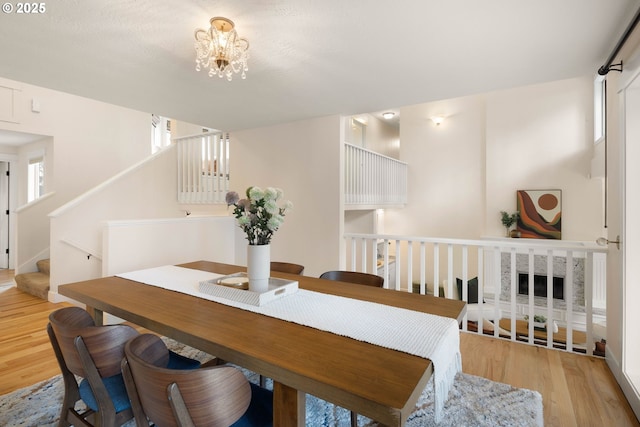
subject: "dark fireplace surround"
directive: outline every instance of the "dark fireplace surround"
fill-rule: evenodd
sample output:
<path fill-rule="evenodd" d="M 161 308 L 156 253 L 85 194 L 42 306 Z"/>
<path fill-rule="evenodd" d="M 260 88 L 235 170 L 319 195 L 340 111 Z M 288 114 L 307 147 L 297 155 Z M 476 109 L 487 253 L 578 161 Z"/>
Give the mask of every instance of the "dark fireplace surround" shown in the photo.
<path fill-rule="evenodd" d="M 547 297 L 547 276 L 534 274 L 534 297 Z M 564 300 L 564 278 L 555 276 L 552 279 L 553 299 Z M 530 294 L 528 290 L 529 286 L 529 275 L 526 273 L 518 273 L 518 294 L 526 296 Z"/>

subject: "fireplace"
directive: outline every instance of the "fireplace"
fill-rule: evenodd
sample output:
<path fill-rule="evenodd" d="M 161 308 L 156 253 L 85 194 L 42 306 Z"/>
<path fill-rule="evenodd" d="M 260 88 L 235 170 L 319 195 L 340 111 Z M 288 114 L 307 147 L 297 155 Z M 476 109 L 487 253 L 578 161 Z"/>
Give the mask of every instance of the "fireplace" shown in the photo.
<path fill-rule="evenodd" d="M 547 297 L 547 275 L 538 275 L 534 274 L 534 278 L 533 282 L 534 288 L 534 297 Z M 564 278 L 555 276 L 553 278 L 553 299 L 564 300 Z M 529 295 L 529 275 L 525 273 L 518 273 L 518 294 L 523 295 Z"/>

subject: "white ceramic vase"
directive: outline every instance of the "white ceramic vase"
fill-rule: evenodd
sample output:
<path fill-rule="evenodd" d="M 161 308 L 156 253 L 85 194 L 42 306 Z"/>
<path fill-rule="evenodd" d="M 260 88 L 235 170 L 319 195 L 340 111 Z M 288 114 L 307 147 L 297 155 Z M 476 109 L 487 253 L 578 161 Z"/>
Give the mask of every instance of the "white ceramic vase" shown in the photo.
<path fill-rule="evenodd" d="M 247 252 L 247 271 L 249 282 L 249 290 L 256 292 L 264 292 L 268 290 L 268 285 L 270 274 L 270 245 L 248 245 Z"/>

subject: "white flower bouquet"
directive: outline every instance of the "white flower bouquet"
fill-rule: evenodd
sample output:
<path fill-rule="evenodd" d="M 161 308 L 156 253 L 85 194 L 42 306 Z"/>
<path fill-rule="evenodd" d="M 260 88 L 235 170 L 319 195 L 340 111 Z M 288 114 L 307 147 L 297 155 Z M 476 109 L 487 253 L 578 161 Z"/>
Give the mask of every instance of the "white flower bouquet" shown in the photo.
<path fill-rule="evenodd" d="M 226 195 L 226 202 L 228 206 L 234 206 L 233 213 L 237 220 L 239 227 L 246 233 L 248 241 L 250 245 L 269 245 L 274 232 L 282 225 L 286 211 L 292 208 L 293 204 L 289 201 L 285 201 L 279 205 L 283 195 L 283 191 L 281 189 L 269 187 L 263 190 L 259 187 L 253 186 L 246 189 L 246 199 L 241 199 L 236 191 L 229 191 Z"/>

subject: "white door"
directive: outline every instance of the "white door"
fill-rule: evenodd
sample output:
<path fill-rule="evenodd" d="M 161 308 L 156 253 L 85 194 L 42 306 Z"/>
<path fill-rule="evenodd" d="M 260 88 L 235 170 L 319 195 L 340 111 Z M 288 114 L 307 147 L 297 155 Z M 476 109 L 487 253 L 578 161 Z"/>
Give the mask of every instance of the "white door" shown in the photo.
<path fill-rule="evenodd" d="M 10 231 L 9 224 L 9 200 L 10 196 L 9 189 L 9 183 L 10 179 L 9 172 L 10 165 L 9 162 L 0 161 L 0 268 L 9 268 L 9 237 L 10 239 L 9 232 Z"/>
<path fill-rule="evenodd" d="M 621 94 L 624 121 L 623 132 L 624 138 L 622 163 L 623 169 L 622 180 L 623 196 L 622 234 L 621 239 L 623 243 L 622 248 L 623 316 L 622 370 L 630 388 L 624 391 L 637 414 L 640 400 L 640 342 L 637 327 L 640 323 L 640 312 L 637 308 L 637 303 L 640 299 L 640 226 L 640 158 L 640 79 L 637 75 Z"/>

